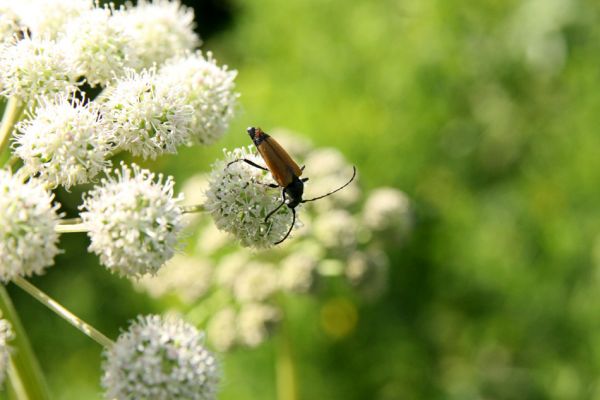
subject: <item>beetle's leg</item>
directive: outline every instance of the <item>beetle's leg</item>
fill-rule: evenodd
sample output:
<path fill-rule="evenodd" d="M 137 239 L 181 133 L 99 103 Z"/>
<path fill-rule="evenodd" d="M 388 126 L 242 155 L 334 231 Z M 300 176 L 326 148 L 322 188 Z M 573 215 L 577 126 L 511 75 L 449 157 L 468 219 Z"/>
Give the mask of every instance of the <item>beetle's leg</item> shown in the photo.
<path fill-rule="evenodd" d="M 275 209 L 268 213 L 266 217 L 265 218 L 265 222 L 276 212 L 284 205 L 286 204 L 286 195 L 284 190 L 282 190 L 282 201 Z"/>
<path fill-rule="evenodd" d="M 302 178 L 301 181 L 304 182 L 308 181 L 309 179 L 307 176 L 306 178 Z"/>
<path fill-rule="evenodd" d="M 228 163 L 227 166 L 228 167 L 233 164 L 237 162 L 242 161 L 252 166 L 265 171 L 269 171 L 268 168 L 261 166 L 254 162 L 250 160 L 244 158 L 242 159 L 237 159 Z"/>
<path fill-rule="evenodd" d="M 280 240 L 274 243 L 276 245 L 281 243 L 286 240 L 289 236 L 295 224 L 296 215 L 295 210 L 295 208 L 292 208 L 293 218 L 292 222 L 288 231 L 284 237 Z"/>
<path fill-rule="evenodd" d="M 270 188 L 279 188 L 280 186 L 276 184 L 272 183 L 267 183 L 255 181 L 253 180 L 254 183 L 260 184 L 266 186 Z"/>
<path fill-rule="evenodd" d="M 302 172 L 303 170 L 304 172 L 304 170 L 306 166 L 304 165 L 300 168 Z"/>

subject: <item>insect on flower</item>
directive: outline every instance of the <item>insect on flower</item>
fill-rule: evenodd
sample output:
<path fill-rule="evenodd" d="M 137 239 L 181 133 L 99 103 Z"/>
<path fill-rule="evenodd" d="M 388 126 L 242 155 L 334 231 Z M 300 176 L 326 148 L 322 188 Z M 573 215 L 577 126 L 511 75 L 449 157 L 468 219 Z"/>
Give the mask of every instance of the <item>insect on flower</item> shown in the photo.
<path fill-rule="evenodd" d="M 289 236 L 295 223 L 296 216 L 295 209 L 299 204 L 314 201 L 331 195 L 344 188 L 352 182 L 356 175 L 356 169 L 353 165 L 353 173 L 351 178 L 343 185 L 336 189 L 321 196 L 305 200 L 302 198 L 304 190 L 304 184 L 309 178 L 300 178 L 305 167 L 299 167 L 282 146 L 269 135 L 256 127 L 248 127 L 247 131 L 261 156 L 266 163 L 267 167 L 259 165 L 252 161 L 245 158 L 240 158 L 229 163 L 228 166 L 236 162 L 242 161 L 254 167 L 270 172 L 273 178 L 277 184 L 267 184 L 267 186 L 274 188 L 282 188 L 282 202 L 273 210 L 269 212 L 265 218 L 265 222 L 285 204 L 292 210 L 293 219 L 289 229 L 283 238 L 273 244 L 280 244 Z"/>

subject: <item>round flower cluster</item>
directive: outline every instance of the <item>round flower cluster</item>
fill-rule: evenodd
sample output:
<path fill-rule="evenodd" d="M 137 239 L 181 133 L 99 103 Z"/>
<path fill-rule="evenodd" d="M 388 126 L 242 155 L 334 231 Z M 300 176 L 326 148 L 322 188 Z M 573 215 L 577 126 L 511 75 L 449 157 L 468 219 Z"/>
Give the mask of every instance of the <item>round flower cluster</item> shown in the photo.
<path fill-rule="evenodd" d="M 58 206 L 52 205 L 53 197 L 38 180 L 29 180 L 26 184 L 6 170 L 0 170 L 0 225 L 0 280 L 6 282 L 17 276 L 29 276 L 33 274 L 40 274 L 48 267 L 54 264 L 54 258 L 59 252 L 58 245 L 58 235 L 55 231 L 59 218 L 57 211 Z"/>
<path fill-rule="evenodd" d="M 225 151 L 225 158 L 213 164 L 209 187 L 206 193 L 206 202 L 205 206 L 212 216 L 217 227 L 234 235 L 244 247 L 267 248 L 284 237 L 292 223 L 292 212 L 286 207 L 282 207 L 267 220 L 265 219 L 269 213 L 281 204 L 281 194 L 279 190 L 269 187 L 268 184 L 273 182 L 267 173 L 242 161 L 248 159 L 260 165 L 264 162 L 249 148 L 239 148 L 232 151 Z"/>
<path fill-rule="evenodd" d="M 180 198 L 173 198 L 173 181 L 170 176 L 163 183 L 163 176 L 159 175 L 157 180 L 156 175 L 133 164 L 131 169 L 123 164 L 121 170 L 115 170 L 116 177 L 110 176 L 85 195 L 81 216 L 91 240 L 89 250 L 98 255 L 102 264 L 110 270 L 123 276 L 136 277 L 146 274 L 154 274 L 169 259 L 173 256 L 178 239 L 178 235 L 183 228 L 182 211 L 177 202 Z"/>
<path fill-rule="evenodd" d="M 15 141 L 15 154 L 22 159 L 27 170 L 52 186 L 62 185 L 67 189 L 73 185 L 89 182 L 101 171 L 111 164 L 107 159 L 112 147 L 110 143 L 113 138 L 111 127 L 106 124 L 94 103 L 86 103 L 77 99 L 69 99 L 64 96 L 59 96 L 51 100 L 42 99 L 32 116 L 17 125 L 18 134 Z"/>
<path fill-rule="evenodd" d="M 204 335 L 193 326 L 179 319 L 151 315 L 140 317 L 132 323 L 128 330 L 120 335 L 114 346 L 106 350 L 103 371 L 102 384 L 106 390 L 104 398 L 121 400 L 130 399 L 151 399 L 162 400 L 175 399 L 208 400 L 215 399 L 220 377 L 220 372 L 215 358 L 204 346 Z"/>
<path fill-rule="evenodd" d="M 191 129 L 191 142 L 207 145 L 212 144 L 222 137 L 229 127 L 229 123 L 232 118 L 238 96 L 234 91 L 234 82 L 237 72 L 228 70 L 227 66 L 219 67 L 209 51 L 205 58 L 199 51 L 194 53 L 172 59 L 166 62 L 160 72 L 168 87 L 180 87 L 185 88 L 184 94 L 186 98 L 186 102 L 192 105 L 194 111 Z"/>
<path fill-rule="evenodd" d="M 185 93 L 181 86 L 170 86 L 157 75 L 153 68 L 139 73 L 129 69 L 124 77 L 118 78 L 114 85 L 108 87 L 106 96 L 101 99 L 103 112 L 108 122 L 114 127 L 117 146 L 136 155 L 153 159 L 164 153 L 176 153 L 177 146 L 188 142 L 194 109 L 186 100 Z"/>

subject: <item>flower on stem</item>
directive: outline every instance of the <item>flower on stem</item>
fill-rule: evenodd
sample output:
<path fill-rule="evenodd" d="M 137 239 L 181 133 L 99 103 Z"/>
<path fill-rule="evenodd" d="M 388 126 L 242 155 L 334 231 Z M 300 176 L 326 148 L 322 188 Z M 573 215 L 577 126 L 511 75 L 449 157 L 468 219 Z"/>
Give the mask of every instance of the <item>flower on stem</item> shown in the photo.
<path fill-rule="evenodd" d="M 103 370 L 102 385 L 106 390 L 105 399 L 150 399 L 163 400 L 174 399 L 211 400 L 216 398 L 220 375 L 219 367 L 215 358 L 204 346 L 204 335 L 193 326 L 180 319 L 172 318 L 164 318 L 156 315 L 141 316 L 132 323 L 128 330 L 120 335 L 113 347 L 106 350 Z"/>
<path fill-rule="evenodd" d="M 195 25 L 193 9 L 183 6 L 179 0 L 172 1 L 166 0 L 154 0 L 150 1 L 140 0 L 135 7 L 131 6 L 127 7 L 124 13 L 120 13 L 116 17 L 117 22 L 126 30 L 133 39 L 134 46 L 137 51 L 143 67 L 150 67 L 156 64 L 160 64 L 169 58 L 196 48 L 201 42 L 194 30 Z"/>
<path fill-rule="evenodd" d="M 244 247 L 265 248 L 272 247 L 274 243 L 284 237 L 292 221 L 292 214 L 288 207 L 282 207 L 265 222 L 265 217 L 281 203 L 281 195 L 280 190 L 268 187 L 265 183 L 273 183 L 269 174 L 244 162 L 231 162 L 244 158 L 252 160 L 260 165 L 264 162 L 249 148 L 239 148 L 232 151 L 225 151 L 225 158 L 213 164 L 209 187 L 206 193 L 207 200 L 205 206 L 212 216 L 217 227 L 234 235 Z"/>
<path fill-rule="evenodd" d="M 239 273 L 234 282 L 233 289 L 233 293 L 238 302 L 261 301 L 265 300 L 270 296 L 278 289 L 278 277 L 277 270 L 271 265 L 254 262 L 246 265 Z"/>
<path fill-rule="evenodd" d="M 134 155 L 153 159 L 165 153 L 176 153 L 178 145 L 188 143 L 194 109 L 186 100 L 185 89 L 181 86 L 169 86 L 157 76 L 155 68 L 138 73 L 133 70 L 127 70 L 126 74 L 114 82 L 106 89 L 107 93 L 101 97 L 102 109 L 107 121 L 112 124 L 115 131 L 117 147 L 130 152 Z"/>
<path fill-rule="evenodd" d="M 121 14 L 123 10 L 116 10 L 112 7 L 107 6 L 92 9 L 85 12 L 65 24 L 65 30 L 62 40 L 65 46 L 69 60 L 73 65 L 78 74 L 85 77 L 90 86 L 107 85 L 114 77 L 123 75 L 126 68 L 138 68 L 139 62 L 132 38 L 122 26 L 116 23 L 114 14 Z"/>
<path fill-rule="evenodd" d="M 74 71 L 66 59 L 64 47 L 57 42 L 37 37 L 33 38 L 26 36 L 22 40 L 0 43 L 0 77 L 1 87 L 0 94 L 7 97 L 13 96 L 30 105 L 40 97 L 46 96 L 50 97 L 56 94 L 65 93 L 74 93 L 77 89 Z"/>
<path fill-rule="evenodd" d="M 9 367 L 10 359 L 10 355 L 11 349 L 8 343 L 10 341 L 14 338 L 14 333 L 11 325 L 8 321 L 4 319 L 0 319 L 0 387 L 2 386 L 7 372 Z"/>
<path fill-rule="evenodd" d="M 98 255 L 102 264 L 112 271 L 124 276 L 136 278 L 145 274 L 155 274 L 163 264 L 173 256 L 178 240 L 178 235 L 183 228 L 182 211 L 178 204 L 179 198 L 174 198 L 173 193 L 174 180 L 170 176 L 163 182 L 162 173 L 156 178 L 154 173 L 134 165 L 130 168 L 123 164 L 121 170 L 115 170 L 115 175 L 101 180 L 101 184 L 92 189 L 84 198 L 81 216 L 84 223 L 87 227 L 91 242 L 89 250 Z"/>
<path fill-rule="evenodd" d="M 25 183 L 20 179 L 5 170 L 0 170 L 0 225 L 0 280 L 5 282 L 17 276 L 29 276 L 33 274 L 40 274 L 48 267 L 54 264 L 54 257 L 59 253 L 58 244 L 58 235 L 55 231 L 59 218 L 57 211 L 58 206 L 52 204 L 53 195 L 48 192 L 38 180 L 32 179 Z"/>
<path fill-rule="evenodd" d="M 80 99 L 70 99 L 64 95 L 59 95 L 52 99 L 42 99 L 33 116 L 29 119 L 20 122 L 17 126 L 18 133 L 15 142 L 15 154 L 23 160 L 28 171 L 53 186 L 63 185 L 67 189 L 74 185 L 88 182 L 104 169 L 111 165 L 107 159 L 112 146 L 108 142 L 113 139 L 109 128 L 100 115 L 94 103 L 90 102 L 86 104 Z"/>
<path fill-rule="evenodd" d="M 222 137 L 228 128 L 234 112 L 236 101 L 239 96 L 234 90 L 235 86 L 234 80 L 238 71 L 228 71 L 227 66 L 219 67 L 209 51 L 204 57 L 201 52 L 197 52 L 168 60 L 160 70 L 160 74 L 169 86 L 183 87 L 187 89 L 185 93 L 188 103 L 192 105 L 194 110 L 193 121 L 191 129 L 191 140 L 195 143 L 206 145 L 212 144 Z"/>
<path fill-rule="evenodd" d="M 93 8 L 94 2 L 90 0 L 12 0 L 13 8 L 19 16 L 24 26 L 31 32 L 34 37 L 46 37 L 55 39 L 63 29 L 66 22 L 71 19 L 76 17 L 86 11 Z"/>
<path fill-rule="evenodd" d="M 238 317 L 238 332 L 239 340 L 244 344 L 250 347 L 256 347 L 267 339 L 279 321 L 280 317 L 279 311 L 274 307 L 270 305 L 258 303 L 253 303 L 249 304 L 245 304 L 240 311 Z"/>

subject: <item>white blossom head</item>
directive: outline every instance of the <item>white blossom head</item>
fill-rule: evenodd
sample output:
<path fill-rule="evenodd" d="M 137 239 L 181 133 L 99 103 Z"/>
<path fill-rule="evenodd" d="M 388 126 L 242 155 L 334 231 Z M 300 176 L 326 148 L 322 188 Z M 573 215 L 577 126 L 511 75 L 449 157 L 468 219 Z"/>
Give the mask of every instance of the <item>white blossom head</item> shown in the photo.
<path fill-rule="evenodd" d="M 93 8 L 94 4 L 93 0 L 20 0 L 14 1 L 16 9 L 21 20 L 34 37 L 46 37 L 55 39 L 64 28 L 64 24 L 69 20 L 76 17 L 88 10 Z"/>
<path fill-rule="evenodd" d="M 109 142 L 112 138 L 110 127 L 105 124 L 94 103 L 59 95 L 51 99 L 40 99 L 39 104 L 32 116 L 17 125 L 18 133 L 14 144 L 15 154 L 21 158 L 28 171 L 54 187 L 60 185 L 68 189 L 73 185 L 89 182 L 100 172 L 110 165 L 108 158 L 112 147 Z"/>
<path fill-rule="evenodd" d="M 210 184 L 206 194 L 207 200 L 205 205 L 218 228 L 234 235 L 244 247 L 263 248 L 271 247 L 285 236 L 292 223 L 292 211 L 284 205 L 265 222 L 265 217 L 281 203 L 281 191 L 264 185 L 273 182 L 269 174 L 242 161 L 233 162 L 245 158 L 262 166 L 263 160 L 252 152 L 251 148 L 239 148 L 232 151 L 224 151 L 225 158 L 213 164 L 210 179 Z"/>
<path fill-rule="evenodd" d="M 30 276 L 34 274 L 40 274 L 48 267 L 54 264 L 54 257 L 60 252 L 57 246 L 59 237 L 55 230 L 60 216 L 56 213 L 58 206 L 52 204 L 53 196 L 43 186 L 41 182 L 33 179 L 25 183 L 5 170 L 0 170 L 0 261 L 0 280 L 6 282 L 17 276 Z"/>
<path fill-rule="evenodd" d="M 143 67 L 149 67 L 155 64 L 160 64 L 172 57 L 194 49 L 201 43 L 199 37 L 194 31 L 195 26 L 193 9 L 183 6 L 179 0 L 154 0 L 150 1 L 140 0 L 135 7 L 130 5 L 123 13 L 116 16 L 118 21 L 133 39 L 134 46 L 137 51 Z"/>
<path fill-rule="evenodd" d="M 275 328 L 280 319 L 280 312 L 274 307 L 268 304 L 254 303 L 250 303 L 243 306 L 238 315 L 237 325 L 238 329 L 238 337 L 240 342 L 250 347 L 255 347 L 259 345 L 267 339 Z"/>
<path fill-rule="evenodd" d="M 0 319 L 0 387 L 2 387 L 7 372 L 9 367 L 10 362 L 10 358 L 11 348 L 9 342 L 15 337 L 11 324 L 5 319 Z"/>
<path fill-rule="evenodd" d="M 308 293 L 313 287 L 315 282 L 316 268 L 318 264 L 318 259 L 313 256 L 309 253 L 297 251 L 291 254 L 282 261 L 279 276 L 280 286 L 284 289 L 296 293 Z"/>
<path fill-rule="evenodd" d="M 166 400 L 171 399 L 212 400 L 216 398 L 220 377 L 220 373 L 216 358 L 204 346 L 204 335 L 193 326 L 178 318 L 163 318 L 157 315 L 139 316 L 125 332 L 121 333 L 113 346 L 105 351 L 103 367 L 102 385 L 105 389 L 105 398 L 121 400 L 130 399 L 145 399 Z"/>
<path fill-rule="evenodd" d="M 235 310 L 231 307 L 227 307 L 220 310 L 211 317 L 207 326 L 207 337 L 211 344 L 219 351 L 223 352 L 231 349 L 235 345 L 237 336 L 236 325 L 237 318 Z"/>
<path fill-rule="evenodd" d="M 271 265 L 255 262 L 250 262 L 243 268 L 235 279 L 233 287 L 233 293 L 237 301 L 242 302 L 254 302 L 266 300 L 270 296 L 278 289 L 278 277 L 277 270 Z"/>
<path fill-rule="evenodd" d="M 127 32 L 121 25 L 116 23 L 113 13 L 123 13 L 108 6 L 91 9 L 67 22 L 62 40 L 65 46 L 68 58 L 79 76 L 84 76 L 86 80 L 92 87 L 100 85 L 105 86 L 116 76 L 120 76 L 124 74 L 126 68 L 137 68 L 139 63 L 132 39 Z"/>
<path fill-rule="evenodd" d="M 174 180 L 170 177 L 163 181 L 162 174 L 158 175 L 134 165 L 130 168 L 123 164 L 121 170 L 115 170 L 115 174 L 102 179 L 100 184 L 85 195 L 81 216 L 88 229 L 91 243 L 88 249 L 98 255 L 102 264 L 112 271 L 122 276 L 137 277 L 146 274 L 155 274 L 163 264 L 174 255 L 179 235 L 183 227 L 182 220 L 182 211 L 177 202 L 182 199 L 173 197 Z"/>
<path fill-rule="evenodd" d="M 228 70 L 227 66 L 219 67 L 209 51 L 204 57 L 201 52 L 197 51 L 167 61 L 160 71 L 161 76 L 170 86 L 183 87 L 187 88 L 186 94 L 188 102 L 193 106 L 194 112 L 191 133 L 191 139 L 193 143 L 207 145 L 213 144 L 225 134 L 233 117 L 236 101 L 239 96 L 235 91 L 235 79 L 237 72 Z"/>
<path fill-rule="evenodd" d="M 45 96 L 49 97 L 62 93 L 68 94 L 76 91 L 75 74 L 71 64 L 67 61 L 64 47 L 56 42 L 42 38 L 25 36 L 22 40 L 0 43 L 0 80 L 2 88 L 0 94 L 7 97 L 13 96 L 25 103 L 32 104 L 37 98 Z"/>
<path fill-rule="evenodd" d="M 387 290 L 388 278 L 388 268 L 389 262 L 387 256 L 382 251 L 376 250 L 369 250 L 365 252 L 357 251 L 350 255 L 344 272 L 347 279 L 365 298 L 372 300 L 376 299 Z"/>
<path fill-rule="evenodd" d="M 208 260 L 177 254 L 162 267 L 155 276 L 146 276 L 140 279 L 135 285 L 145 290 L 152 296 L 157 298 L 167 294 L 174 294 L 184 302 L 190 304 L 196 301 L 204 295 L 210 289 L 212 282 L 213 267 Z"/>
<path fill-rule="evenodd" d="M 409 232 L 413 225 L 414 219 L 410 200 L 403 192 L 397 189 L 384 187 L 374 190 L 369 196 L 365 204 L 363 214 L 363 221 L 366 226 L 371 229 L 378 232 L 384 232 L 395 233 L 399 236 L 403 237 Z"/>
<path fill-rule="evenodd" d="M 324 245 L 329 248 L 345 250 L 351 249 L 356 246 L 359 229 L 358 221 L 348 211 L 341 209 L 337 209 L 318 215 L 314 222 L 313 229 L 315 237 Z"/>
<path fill-rule="evenodd" d="M 215 280 L 217 284 L 227 289 L 232 290 L 234 284 L 238 276 L 245 267 L 249 260 L 248 256 L 245 252 L 237 251 L 239 252 L 234 252 L 225 256 L 220 260 L 216 271 Z"/>
<path fill-rule="evenodd" d="M 176 153 L 178 146 L 189 142 L 190 129 L 193 117 L 193 107 L 187 102 L 184 88 L 179 86 L 169 86 L 159 78 L 153 68 L 139 73 L 128 69 L 125 75 L 112 82 L 100 99 L 106 120 L 114 126 L 117 147 L 130 152 L 134 155 L 153 159 L 165 153 Z"/>

